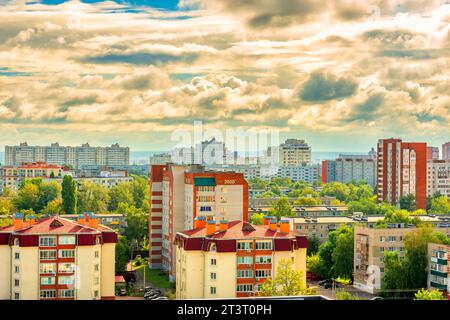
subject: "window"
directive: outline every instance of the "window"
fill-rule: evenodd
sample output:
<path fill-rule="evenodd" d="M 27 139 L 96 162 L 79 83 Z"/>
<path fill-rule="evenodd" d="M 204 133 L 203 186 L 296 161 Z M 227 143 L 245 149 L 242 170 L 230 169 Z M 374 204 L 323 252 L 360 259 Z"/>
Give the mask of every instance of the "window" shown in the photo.
<path fill-rule="evenodd" d="M 75 256 L 75 250 L 59 250 L 59 258 L 74 258 Z"/>
<path fill-rule="evenodd" d="M 99 285 L 100 281 L 99 277 L 95 277 L 94 281 L 94 285 Z"/>
<path fill-rule="evenodd" d="M 256 249 L 259 250 L 272 250 L 272 242 L 256 242 Z"/>
<path fill-rule="evenodd" d="M 268 264 L 272 262 L 272 257 L 270 256 L 256 256 L 256 264 Z"/>
<path fill-rule="evenodd" d="M 253 270 L 237 270 L 237 278 L 253 278 Z"/>
<path fill-rule="evenodd" d="M 16 292 L 14 294 L 14 298 L 15 300 L 19 300 L 20 298 L 20 293 Z"/>
<path fill-rule="evenodd" d="M 253 249 L 253 243 L 251 242 L 238 242 L 237 245 L 237 249 L 240 250 L 249 250 Z"/>
<path fill-rule="evenodd" d="M 210 279 L 212 280 L 216 280 L 216 273 L 215 272 L 211 272 L 210 275 Z"/>
<path fill-rule="evenodd" d="M 43 260 L 56 260 L 56 250 L 41 250 L 40 253 L 40 259 Z"/>
<path fill-rule="evenodd" d="M 384 236 L 381 236 L 380 238 L 380 242 L 384 242 Z"/>
<path fill-rule="evenodd" d="M 255 273 L 256 278 L 266 278 L 271 277 L 271 270 L 256 270 Z"/>
<path fill-rule="evenodd" d="M 40 298 L 43 299 L 47 299 L 56 298 L 56 290 L 41 290 L 40 293 Z"/>
<path fill-rule="evenodd" d="M 73 285 L 75 281 L 75 278 L 72 276 L 61 276 L 59 277 L 58 278 L 58 285 Z"/>
<path fill-rule="evenodd" d="M 14 285 L 15 287 L 19 287 L 20 285 L 20 280 L 18 279 L 14 279 Z"/>
<path fill-rule="evenodd" d="M 21 253 L 17 252 L 15 254 L 15 260 L 19 260 L 20 258 L 20 254 Z"/>
<path fill-rule="evenodd" d="M 384 253 L 384 247 L 380 247 L 379 250 L 380 253 Z"/>
<path fill-rule="evenodd" d="M 41 280 L 40 281 L 41 285 L 55 285 L 55 277 L 41 277 Z"/>
<path fill-rule="evenodd" d="M 71 263 L 60 263 L 58 267 L 60 273 L 71 273 L 75 272 L 75 265 Z"/>
<path fill-rule="evenodd" d="M 210 293 L 211 295 L 215 295 L 216 293 L 216 287 L 210 287 Z"/>
<path fill-rule="evenodd" d="M 15 273 L 19 273 L 20 271 L 20 267 L 19 266 L 15 266 Z"/>
<path fill-rule="evenodd" d="M 240 256 L 238 257 L 237 258 L 237 264 L 252 264 L 253 262 L 253 257 L 249 256 Z"/>
<path fill-rule="evenodd" d="M 56 237 L 40 237 L 39 240 L 39 245 L 42 247 L 55 247 L 56 245 Z"/>
<path fill-rule="evenodd" d="M 60 236 L 59 239 L 59 244 L 64 245 L 74 245 L 75 243 L 75 236 Z"/>
<path fill-rule="evenodd" d="M 215 266 L 216 264 L 216 259 L 211 259 L 211 265 Z"/>
<path fill-rule="evenodd" d="M 99 258 L 99 251 L 95 251 L 94 254 L 95 258 Z"/>
<path fill-rule="evenodd" d="M 74 290 L 69 290 L 65 289 L 63 290 L 59 290 L 59 297 L 62 298 L 74 298 Z"/>
<path fill-rule="evenodd" d="M 238 285 L 237 286 L 237 290 L 235 291 L 240 292 L 253 292 L 253 285 L 249 284 L 240 284 Z"/>
<path fill-rule="evenodd" d="M 396 236 L 389 236 L 389 241 L 391 242 L 395 242 L 396 240 Z"/>
<path fill-rule="evenodd" d="M 96 290 L 94 292 L 94 297 L 97 298 L 99 297 L 99 292 L 100 291 Z"/>
<path fill-rule="evenodd" d="M 40 266 L 40 273 L 43 274 L 55 273 L 56 271 L 56 264 L 52 263 L 41 263 Z"/>
<path fill-rule="evenodd" d="M 95 264 L 94 267 L 94 271 L 97 271 L 95 272 L 99 271 L 99 264 Z"/>

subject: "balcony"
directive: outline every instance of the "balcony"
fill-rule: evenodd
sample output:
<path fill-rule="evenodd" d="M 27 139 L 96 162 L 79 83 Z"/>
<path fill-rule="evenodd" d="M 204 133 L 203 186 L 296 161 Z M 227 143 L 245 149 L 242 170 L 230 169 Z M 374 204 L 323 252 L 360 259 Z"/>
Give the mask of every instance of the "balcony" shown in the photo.
<path fill-rule="evenodd" d="M 447 278 L 447 273 L 445 272 L 443 272 L 431 269 L 430 272 L 431 275 L 434 275 L 440 277 Z"/>
<path fill-rule="evenodd" d="M 434 288 L 436 288 L 440 290 L 447 290 L 447 285 L 438 283 L 431 281 L 430 282 L 430 286 Z"/>

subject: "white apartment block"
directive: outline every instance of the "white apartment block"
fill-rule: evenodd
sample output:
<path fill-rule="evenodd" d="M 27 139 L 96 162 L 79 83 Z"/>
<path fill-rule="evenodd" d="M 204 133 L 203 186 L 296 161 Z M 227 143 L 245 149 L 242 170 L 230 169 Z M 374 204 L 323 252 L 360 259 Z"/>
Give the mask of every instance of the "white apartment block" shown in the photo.
<path fill-rule="evenodd" d="M 450 198 L 450 160 L 433 160 L 427 162 L 427 197 L 433 196 L 437 192 Z"/>

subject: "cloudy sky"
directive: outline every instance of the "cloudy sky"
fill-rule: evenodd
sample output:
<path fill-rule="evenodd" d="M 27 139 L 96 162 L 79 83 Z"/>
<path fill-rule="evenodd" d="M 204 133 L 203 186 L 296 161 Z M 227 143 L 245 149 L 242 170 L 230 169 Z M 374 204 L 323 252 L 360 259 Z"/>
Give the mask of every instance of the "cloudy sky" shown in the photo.
<path fill-rule="evenodd" d="M 173 131 L 182 128 L 191 129 L 194 119 L 203 121 L 204 127 L 224 130 L 228 128 L 280 130 L 282 137 L 306 138 L 316 151 L 367 151 L 379 138 L 400 137 L 409 141 L 424 141 L 437 146 L 450 139 L 450 3 L 445 0 L 336 0 L 332 1 L 298 0 L 121 0 L 102 2 L 94 0 L 76 1 L 52 0 L 0 0 L 0 146 L 27 141 L 32 144 L 48 144 L 55 141 L 68 145 L 89 141 L 93 144 L 110 144 L 116 141 L 137 150 L 165 150 L 176 144 L 170 138 Z"/>

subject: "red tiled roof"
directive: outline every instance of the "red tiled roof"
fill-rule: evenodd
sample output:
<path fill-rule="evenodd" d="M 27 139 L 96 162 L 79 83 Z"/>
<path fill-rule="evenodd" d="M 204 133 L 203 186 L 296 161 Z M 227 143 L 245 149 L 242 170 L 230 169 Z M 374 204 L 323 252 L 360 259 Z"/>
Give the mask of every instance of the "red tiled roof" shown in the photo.
<path fill-rule="evenodd" d="M 216 239 L 232 239 L 255 238 L 294 238 L 297 236 L 292 232 L 288 233 L 290 234 L 270 230 L 267 225 L 250 225 L 256 230 L 252 231 L 242 231 L 244 225 L 248 224 L 247 222 L 243 222 L 238 220 L 228 222 L 228 229 L 225 231 L 217 231 L 214 234 L 207 236 L 207 238 Z M 206 237 L 206 227 L 194 229 L 179 232 L 186 237 L 195 238 Z M 219 228 L 217 225 L 216 228 L 218 230 Z"/>
<path fill-rule="evenodd" d="M 106 226 L 98 225 L 97 229 L 88 227 L 88 226 L 81 225 L 74 221 L 56 216 L 52 216 L 54 217 L 44 218 L 39 220 L 33 225 L 29 226 L 16 230 L 11 226 L 0 228 L 0 232 L 6 232 L 10 233 L 13 232 L 16 234 L 24 235 L 31 234 L 77 234 L 97 234 L 103 232 L 110 231 L 114 231 Z"/>

